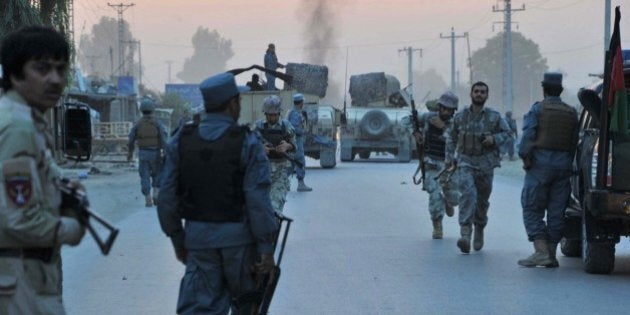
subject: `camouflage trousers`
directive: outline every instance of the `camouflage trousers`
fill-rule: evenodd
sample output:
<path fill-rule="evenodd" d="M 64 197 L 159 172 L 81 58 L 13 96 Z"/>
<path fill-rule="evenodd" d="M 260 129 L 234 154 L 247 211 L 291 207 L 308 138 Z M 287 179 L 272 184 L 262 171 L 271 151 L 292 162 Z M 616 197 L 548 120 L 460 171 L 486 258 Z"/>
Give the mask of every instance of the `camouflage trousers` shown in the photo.
<path fill-rule="evenodd" d="M 474 224 L 482 227 L 486 226 L 488 219 L 487 214 L 489 206 L 489 198 L 492 190 L 493 176 L 493 171 L 488 172 L 464 166 L 458 168 L 458 185 L 460 194 L 459 205 L 459 222 L 461 226 Z"/>
<path fill-rule="evenodd" d="M 443 163 L 435 164 L 427 164 L 425 166 L 425 173 L 424 188 L 429 194 L 429 212 L 432 220 L 435 220 L 443 218 L 447 204 L 453 207 L 457 206 L 459 201 L 459 192 L 457 188 L 457 174 L 452 174 L 449 179 L 449 175 L 445 173 L 437 179 L 434 179 L 444 167 Z"/>
<path fill-rule="evenodd" d="M 291 162 L 287 160 L 281 161 L 270 161 L 271 177 L 271 181 L 270 196 L 273 209 L 278 212 L 282 213 L 288 191 L 290 190 L 290 185 L 289 172 L 292 166 Z"/>

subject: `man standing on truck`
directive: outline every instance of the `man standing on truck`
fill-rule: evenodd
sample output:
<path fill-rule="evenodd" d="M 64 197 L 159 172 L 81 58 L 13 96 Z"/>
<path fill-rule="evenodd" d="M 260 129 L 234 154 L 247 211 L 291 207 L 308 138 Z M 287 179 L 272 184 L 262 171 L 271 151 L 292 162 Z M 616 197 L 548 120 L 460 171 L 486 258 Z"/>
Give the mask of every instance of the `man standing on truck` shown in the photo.
<path fill-rule="evenodd" d="M 282 68 L 286 67 L 283 64 L 279 63 L 275 52 L 275 45 L 272 43 L 270 43 L 264 57 L 264 67 L 270 70 L 276 71 L 278 68 Z M 266 73 L 267 85 L 267 90 L 273 91 L 277 90 L 275 86 L 275 76 L 269 73 Z"/>
<path fill-rule="evenodd" d="M 274 268 L 273 239 L 278 227 L 271 205 L 269 194 L 269 164 L 258 136 L 247 128 L 237 124 L 240 112 L 240 96 L 247 88 L 237 86 L 232 73 L 223 73 L 207 78 L 200 85 L 205 111 L 199 122 L 185 124 L 168 144 L 162 186 L 157 209 L 162 230 L 171 240 L 177 259 L 186 265 L 186 271 L 181 281 L 176 314 L 236 314 L 254 314 L 255 299 L 244 299 L 236 304 L 238 298 L 256 289 L 256 278 L 266 275 Z"/>
<path fill-rule="evenodd" d="M 294 129 L 296 138 L 296 145 L 295 162 L 292 163 L 292 171 L 296 174 L 298 181 L 297 192 L 303 192 L 312 191 L 312 188 L 308 186 L 304 183 L 305 171 L 305 161 L 304 150 L 305 132 L 306 114 L 303 110 L 304 100 L 304 94 L 298 93 L 293 96 L 293 101 L 294 107 L 289 111 L 288 118 Z"/>
<path fill-rule="evenodd" d="M 457 245 L 462 253 L 468 254 L 470 250 L 471 237 L 474 223 L 474 237 L 473 246 L 476 251 L 481 250 L 484 244 L 484 229 L 488 221 L 489 198 L 492 190 L 494 168 L 500 166 L 499 148 L 511 134 L 507 125 L 498 111 L 483 106 L 488 98 L 489 89 L 486 83 L 478 81 L 472 85 L 470 95 L 472 104 L 457 113 L 445 133 L 446 143 L 446 154 L 445 163 L 449 169 L 457 169 L 459 194 L 461 194 L 459 201 L 459 220 L 461 237 L 457 240 Z"/>
<path fill-rule="evenodd" d="M 549 72 L 544 74 L 542 84 L 544 99 L 532 105 L 530 111 L 525 115 L 523 125 L 523 137 L 520 143 L 518 152 L 523 161 L 526 172 L 521 200 L 523 211 L 523 218 L 529 242 L 533 242 L 535 252 L 527 258 L 519 260 L 518 264 L 525 267 L 543 266 L 548 267 L 559 267 L 556 257 L 556 251 L 558 243 L 561 239 L 564 226 L 564 213 L 571 193 L 570 178 L 572 174 L 573 160 L 578 140 L 578 118 L 576 110 L 562 101 L 560 95 L 563 90 L 561 73 Z M 544 221 L 546 211 L 547 222 Z"/>
<path fill-rule="evenodd" d="M 53 156 L 54 145 L 48 118 L 49 110 L 57 105 L 67 83 L 70 51 L 69 45 L 63 35 L 52 28 L 39 26 L 27 26 L 5 36 L 1 44 L 0 62 L 3 69 L 2 87 L 4 93 L 0 98 L 0 192 L 3 205 L 0 210 L 0 314 L 65 314 L 62 299 L 61 245 L 68 244 L 73 246 L 80 243 L 85 233 L 84 218 L 75 209 L 64 204 L 61 191 L 61 171 Z M 78 182 L 69 182 L 74 189 L 84 190 Z"/>
<path fill-rule="evenodd" d="M 270 192 L 273 209 L 278 213 L 282 213 L 287 194 L 290 188 L 289 171 L 291 167 L 291 163 L 289 153 L 295 151 L 295 133 L 289 121 L 280 118 L 281 108 L 281 99 L 276 95 L 271 95 L 264 99 L 263 104 L 263 112 L 266 118 L 255 122 L 256 129 L 260 134 L 264 142 L 264 148 L 270 162 L 271 174 L 271 185 Z"/>
<path fill-rule="evenodd" d="M 139 161 L 138 169 L 141 180 L 141 191 L 145 198 L 145 207 L 152 207 L 157 200 L 159 192 L 159 176 L 161 172 L 162 162 L 167 135 L 165 128 L 152 115 L 155 109 L 155 102 L 149 98 L 145 98 L 141 100 L 140 109 L 142 113 L 142 117 L 132 128 L 129 135 L 127 161 L 132 161 L 135 143 L 137 142 L 139 149 L 138 157 Z M 151 196 L 151 188 L 153 188 L 153 193 Z"/>
<path fill-rule="evenodd" d="M 442 239 L 443 235 L 442 221 L 445 214 L 451 218 L 454 214 L 454 208 L 458 203 L 459 194 L 457 190 L 456 182 L 455 178 L 451 178 L 454 172 L 444 172 L 445 146 L 444 131 L 458 107 L 458 99 L 456 95 L 449 91 L 442 94 L 437 102 L 438 106 L 437 110 L 424 113 L 418 117 L 418 122 L 421 132 L 414 132 L 414 137 L 418 144 L 424 146 L 424 154 L 423 159 L 425 175 L 424 176 L 423 189 L 429 193 L 429 211 L 433 225 L 432 239 Z"/>

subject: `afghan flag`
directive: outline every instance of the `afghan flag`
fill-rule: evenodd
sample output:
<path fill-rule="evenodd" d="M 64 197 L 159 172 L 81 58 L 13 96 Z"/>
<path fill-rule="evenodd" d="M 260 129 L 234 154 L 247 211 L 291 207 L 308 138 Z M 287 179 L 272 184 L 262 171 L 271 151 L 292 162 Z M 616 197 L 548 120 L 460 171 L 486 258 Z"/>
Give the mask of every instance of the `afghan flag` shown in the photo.
<path fill-rule="evenodd" d="M 619 23 L 621 18 L 620 9 L 618 5 L 615 10 L 615 18 L 614 29 L 609 48 L 611 64 L 610 80 L 608 94 L 608 107 L 611 113 L 610 126 L 608 130 L 622 134 L 628 134 L 628 104 L 624 81 L 623 60 L 620 37 Z"/>

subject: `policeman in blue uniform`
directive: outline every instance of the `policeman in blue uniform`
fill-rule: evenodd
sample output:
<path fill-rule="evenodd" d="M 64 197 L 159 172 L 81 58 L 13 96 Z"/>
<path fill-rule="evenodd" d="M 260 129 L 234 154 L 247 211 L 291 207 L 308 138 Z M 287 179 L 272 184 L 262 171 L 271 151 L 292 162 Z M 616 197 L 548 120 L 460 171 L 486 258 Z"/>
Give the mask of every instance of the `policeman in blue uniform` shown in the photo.
<path fill-rule="evenodd" d="M 572 173 L 573 160 L 578 139 L 578 119 L 576 110 L 562 101 L 560 95 L 563 90 L 561 73 L 550 72 L 545 74 L 542 83 L 544 99 L 534 104 L 524 118 L 522 139 L 519 146 L 519 156 L 523 159 L 526 172 L 521 199 L 523 210 L 523 219 L 529 241 L 533 242 L 535 251 L 531 256 L 517 261 L 519 265 L 527 267 L 543 266 L 548 267 L 559 267 L 556 257 L 557 245 L 561 238 L 564 225 L 563 213 L 567 206 L 571 191 L 570 180 Z"/>
<path fill-rule="evenodd" d="M 158 207 L 158 215 L 162 230 L 172 241 L 177 259 L 187 266 L 181 283 L 177 308 L 177 314 L 226 314 L 230 311 L 234 314 L 250 314 L 253 306 L 246 303 L 234 303 L 235 299 L 253 290 L 255 285 L 252 268 L 260 274 L 268 273 L 274 267 L 273 250 L 273 237 L 278 227 L 269 197 L 270 177 L 269 163 L 259 137 L 247 128 L 237 125 L 240 109 L 240 93 L 248 89 L 236 85 L 233 74 L 223 73 L 208 78 L 199 85 L 204 101 L 205 112 L 199 123 L 188 123 L 172 138 L 167 147 L 166 159 Z"/>
<path fill-rule="evenodd" d="M 305 171 L 304 140 L 305 142 L 305 127 L 306 121 L 305 112 L 303 111 L 304 97 L 302 93 L 298 93 L 293 96 L 294 107 L 289 111 L 288 118 L 294 129 L 296 138 L 296 151 L 294 157 L 300 163 L 293 163 L 293 172 L 297 175 L 298 183 L 297 192 L 305 192 L 312 191 L 312 188 L 308 186 L 304 183 Z"/>
<path fill-rule="evenodd" d="M 134 147 L 137 142 L 139 148 L 138 152 L 139 164 L 138 170 L 141 180 L 141 191 L 145 198 L 145 207 L 152 207 L 157 200 L 159 192 L 159 178 L 162 168 L 162 158 L 163 150 L 166 144 L 167 133 L 165 127 L 160 123 L 156 119 L 153 115 L 155 108 L 155 102 L 149 98 L 144 98 L 140 103 L 141 118 L 132 128 L 128 137 L 128 153 L 127 160 L 131 162 L 133 155 Z M 151 195 L 151 189 L 153 189 L 153 193 Z"/>

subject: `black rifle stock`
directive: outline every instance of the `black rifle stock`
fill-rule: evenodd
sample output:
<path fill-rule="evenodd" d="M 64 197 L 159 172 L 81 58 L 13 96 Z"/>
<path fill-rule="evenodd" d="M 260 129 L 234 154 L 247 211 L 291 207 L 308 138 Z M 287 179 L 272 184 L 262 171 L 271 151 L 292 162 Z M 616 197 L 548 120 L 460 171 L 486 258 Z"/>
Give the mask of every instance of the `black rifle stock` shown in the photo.
<path fill-rule="evenodd" d="M 120 231 L 109 222 L 96 213 L 89 209 L 89 202 L 85 193 L 69 186 L 69 181 L 64 178 L 59 186 L 64 200 L 68 200 L 67 204 L 61 206 L 68 206 L 73 208 L 82 219 L 80 219 L 81 223 L 87 228 L 97 244 L 103 255 L 108 255 L 119 232 Z M 107 238 L 104 241 L 90 222 L 91 218 L 108 230 L 109 234 Z"/>

